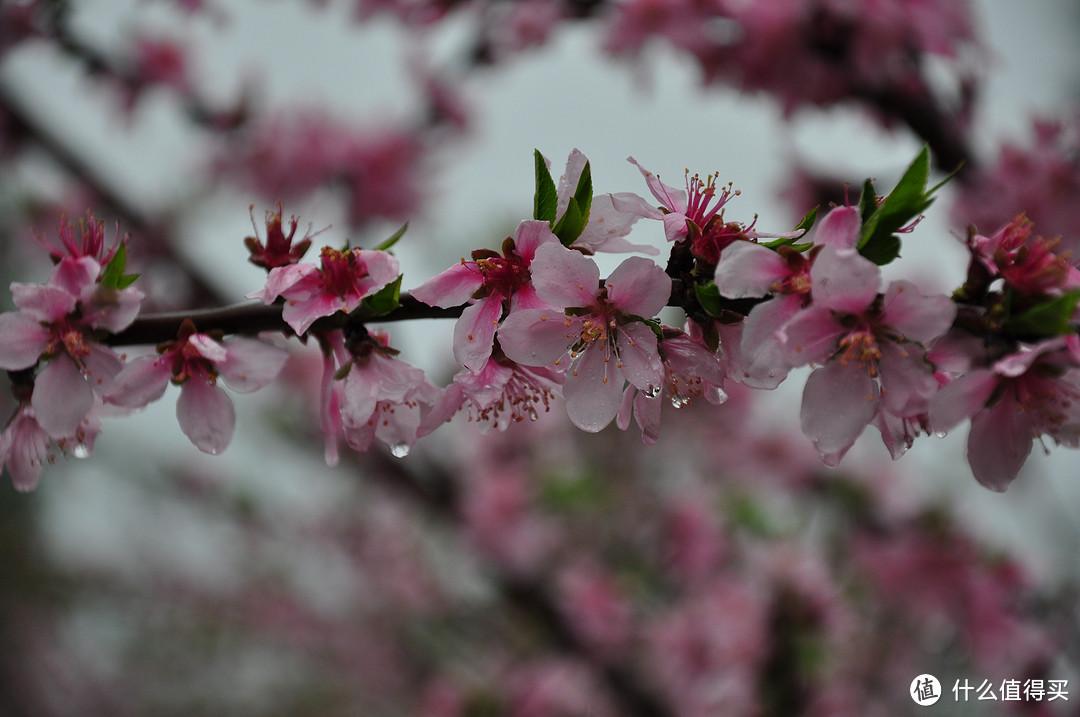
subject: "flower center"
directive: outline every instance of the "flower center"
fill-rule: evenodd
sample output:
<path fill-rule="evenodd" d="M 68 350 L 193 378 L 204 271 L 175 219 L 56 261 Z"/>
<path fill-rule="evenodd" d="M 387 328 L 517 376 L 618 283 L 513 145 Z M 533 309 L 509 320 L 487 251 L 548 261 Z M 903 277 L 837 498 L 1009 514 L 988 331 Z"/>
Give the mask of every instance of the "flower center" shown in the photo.
<path fill-rule="evenodd" d="M 882 353 L 879 347 L 874 333 L 869 329 L 862 329 L 848 333 L 838 341 L 840 365 L 846 365 L 850 362 L 855 362 L 869 372 L 870 376 L 876 376 L 878 363 L 882 357 Z"/>
<path fill-rule="evenodd" d="M 327 292 L 339 297 L 344 297 L 353 289 L 357 280 L 367 275 L 367 269 L 365 263 L 360 258 L 358 249 L 342 251 L 335 250 L 329 247 L 324 247 L 321 252 L 322 274 L 322 285 Z"/>

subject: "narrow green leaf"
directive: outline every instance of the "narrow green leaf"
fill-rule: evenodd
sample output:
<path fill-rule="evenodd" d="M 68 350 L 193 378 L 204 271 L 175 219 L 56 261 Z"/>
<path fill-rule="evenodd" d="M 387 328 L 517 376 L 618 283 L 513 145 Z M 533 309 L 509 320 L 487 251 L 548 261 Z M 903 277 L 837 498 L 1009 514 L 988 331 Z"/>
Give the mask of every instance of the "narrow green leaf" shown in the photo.
<path fill-rule="evenodd" d="M 99 283 L 103 286 L 110 288 L 124 288 L 132 283 L 135 279 L 133 277 L 124 284 L 125 278 L 124 272 L 126 265 L 126 244 L 122 241 L 117 248 L 113 256 L 104 269 Z M 132 275 L 136 278 L 138 275 Z"/>
<path fill-rule="evenodd" d="M 896 234 L 889 234 L 876 239 L 861 250 L 860 254 L 871 261 L 880 266 L 885 265 L 891 262 L 899 256 L 901 245 L 901 240 Z"/>
<path fill-rule="evenodd" d="M 136 273 L 137 274 L 124 274 L 117 283 L 116 289 L 124 289 L 128 287 L 132 284 L 139 278 L 140 274 Z"/>
<path fill-rule="evenodd" d="M 591 207 L 591 203 L 593 196 L 593 187 L 591 177 L 591 171 L 589 162 L 586 162 L 582 170 L 573 198 L 577 203 L 582 215 L 583 221 L 583 227 L 587 224 Z"/>
<path fill-rule="evenodd" d="M 534 150 L 536 189 L 534 196 L 534 219 L 546 221 L 552 223 L 556 220 L 557 202 L 557 191 L 549 170 L 543 156 L 538 150 Z"/>
<path fill-rule="evenodd" d="M 926 190 L 930 169 L 930 157 L 929 148 L 924 146 L 892 191 L 884 199 L 869 218 L 864 221 L 862 237 L 858 247 L 860 253 L 879 264 L 889 263 L 899 255 L 900 239 L 895 233 L 916 219 L 933 201 Z M 861 209 L 866 210 L 861 199 Z"/>
<path fill-rule="evenodd" d="M 1080 300 L 1080 290 L 1074 290 L 1054 299 L 1038 305 L 1006 321 L 1005 328 L 1011 334 L 1017 336 L 1048 337 L 1062 335 L 1073 331 L 1070 322 Z"/>
<path fill-rule="evenodd" d="M 700 284 L 695 284 L 695 292 L 699 303 L 706 312 L 713 316 L 719 316 L 723 311 L 718 288 L 714 281 L 710 281 Z"/>
<path fill-rule="evenodd" d="M 863 184 L 862 191 L 859 202 L 860 217 L 863 223 L 866 223 L 878 208 L 877 196 L 871 179 L 866 179 Z"/>
<path fill-rule="evenodd" d="M 395 309 L 400 305 L 400 291 L 403 275 L 398 275 L 397 278 L 375 293 L 370 296 L 365 298 L 363 304 L 367 309 L 369 314 L 374 317 L 386 315 Z"/>
<path fill-rule="evenodd" d="M 574 242 L 583 231 L 585 224 L 585 218 L 575 198 L 571 198 L 569 202 L 566 210 L 558 222 L 552 229 L 553 233 L 558 237 L 564 246 L 568 246 Z"/>
<path fill-rule="evenodd" d="M 782 237 L 761 245 L 767 248 L 776 249 L 782 246 L 791 246 L 801 252 L 813 245 L 809 243 L 795 244 L 801 239 L 805 238 L 807 234 L 812 228 L 816 221 L 819 207 L 815 207 L 808 212 L 794 229 L 793 234 L 802 230 L 802 233 L 792 237 Z"/>
<path fill-rule="evenodd" d="M 408 227 L 408 222 L 405 222 L 401 227 L 388 238 L 375 247 L 374 250 L 379 251 L 387 251 L 397 243 L 403 236 L 406 232 Z"/>

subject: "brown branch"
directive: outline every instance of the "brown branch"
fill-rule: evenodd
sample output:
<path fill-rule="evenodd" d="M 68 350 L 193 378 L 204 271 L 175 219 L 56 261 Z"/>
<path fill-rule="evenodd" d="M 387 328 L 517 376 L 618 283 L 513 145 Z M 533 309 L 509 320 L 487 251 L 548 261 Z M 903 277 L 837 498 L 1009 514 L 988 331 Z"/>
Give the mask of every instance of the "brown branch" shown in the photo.
<path fill-rule="evenodd" d="M 216 332 L 251 335 L 268 331 L 279 331 L 290 336 L 296 334 L 282 319 L 281 302 L 270 305 L 255 303 L 235 304 L 219 308 L 147 314 L 139 317 L 126 329 L 105 339 L 104 343 L 114 346 L 158 344 L 175 339 L 182 323 L 188 319 L 202 333 Z M 369 313 L 362 307 L 346 317 L 340 315 L 322 318 L 315 322 L 311 329 L 328 329 L 359 324 L 393 322 L 421 319 L 456 318 L 461 314 L 464 306 L 445 309 L 426 305 L 405 293 L 400 296 L 400 306 L 385 315 L 379 316 Z"/>

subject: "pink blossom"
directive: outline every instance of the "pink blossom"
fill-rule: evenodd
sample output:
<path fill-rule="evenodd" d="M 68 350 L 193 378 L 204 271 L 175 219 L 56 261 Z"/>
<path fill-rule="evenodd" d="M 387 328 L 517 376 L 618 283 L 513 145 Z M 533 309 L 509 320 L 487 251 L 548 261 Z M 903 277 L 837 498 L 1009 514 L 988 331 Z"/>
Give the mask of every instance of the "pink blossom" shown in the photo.
<path fill-rule="evenodd" d="M 56 266 L 47 284 L 11 284 L 13 299 L 20 312 L 0 314 L 0 368 L 11 370 L 29 369 L 44 359 L 47 363 L 37 376 L 31 401 L 38 424 L 56 438 L 70 436 L 76 431 L 93 404 L 95 395 L 100 395 L 122 366 L 122 359 L 109 348 L 94 340 L 95 329 L 118 332 L 134 321 L 143 294 L 135 289 L 118 290 L 96 285 L 101 266 L 92 257 L 65 258 Z"/>
<path fill-rule="evenodd" d="M 538 298 L 532 283 L 530 268 L 537 249 L 545 244 L 559 244 L 546 221 L 528 220 L 520 223 L 513 239 L 508 238 L 503 245 L 502 256 L 491 250 L 474 250 L 472 262 L 465 259 L 411 291 L 412 296 L 429 305 L 449 308 L 470 301 L 474 302 L 463 311 L 455 326 L 453 346 L 454 355 L 459 364 L 478 372 L 490 357 L 496 331 L 505 311 L 547 307 L 546 303 Z"/>
<path fill-rule="evenodd" d="M 283 231 L 283 202 L 277 201 L 277 212 L 267 211 L 265 217 L 267 239 L 265 247 L 258 235 L 258 231 L 252 215 L 253 236 L 245 238 L 244 242 L 251 255 L 248 259 L 251 263 L 269 270 L 282 266 L 298 263 L 311 245 L 310 225 L 308 231 L 301 240 L 293 244 L 293 238 L 297 230 L 298 220 L 296 216 L 290 216 L 288 235 Z M 254 205 L 249 208 L 253 213 Z"/>
<path fill-rule="evenodd" d="M 1002 227 L 992 236 L 973 235 L 970 240 L 971 251 L 990 273 L 992 278 L 1001 277 L 1013 290 L 1029 295 L 1061 294 L 1065 291 L 1080 287 L 1080 271 L 1072 264 L 1073 258 L 1069 253 L 1060 251 L 1061 239 L 1049 240 L 1041 236 L 1032 235 L 1032 222 L 1021 214 Z"/>
<path fill-rule="evenodd" d="M 78 457 L 88 456 L 92 450 L 94 441 L 101 428 L 94 405 L 85 413 L 76 429 L 67 435 L 55 436 L 41 427 L 36 418 L 33 407 L 28 403 L 21 403 L 0 436 L 0 471 L 6 467 L 16 491 L 25 492 L 34 490 L 37 486 L 42 468 L 56 460 L 57 454 L 72 454 Z M 96 402 L 95 406 L 100 406 L 100 402 Z"/>
<path fill-rule="evenodd" d="M 220 376 L 231 389 L 244 393 L 251 392 L 265 386 L 277 376 L 286 361 L 287 353 L 282 349 L 258 340 L 241 337 L 233 337 L 220 342 L 205 334 L 196 333 L 191 322 L 185 322 L 176 340 L 160 346 L 157 355 L 143 356 L 130 361 L 116 377 L 105 396 L 106 403 L 128 408 L 139 408 L 161 397 L 170 381 L 180 386 L 181 391 L 176 408 L 177 419 L 182 430 L 195 446 L 206 453 L 218 454 L 229 445 L 235 426 L 235 413 L 231 399 L 216 382 Z"/>
<path fill-rule="evenodd" d="M 483 434 L 493 428 L 503 432 L 512 424 L 526 419 L 538 421 L 540 408 L 547 413 L 552 399 L 561 392 L 562 376 L 546 369 L 521 366 L 502 357 L 498 358 L 492 356 L 479 371 L 464 370 L 456 374 L 451 385 L 446 388 L 419 428 L 418 436 L 427 435 L 460 411 L 465 410 L 469 421 L 477 424 Z"/>
<path fill-rule="evenodd" d="M 662 182 L 659 177 L 641 166 L 632 156 L 627 159 L 638 167 L 655 199 L 660 202 L 660 209 L 649 205 L 646 200 L 633 193 L 620 193 L 612 195 L 615 208 L 633 216 L 660 220 L 664 223 L 665 235 L 668 241 L 678 241 L 686 238 L 690 230 L 690 222 L 700 233 L 723 228 L 723 207 L 737 192 L 728 185 L 717 194 L 717 174 L 710 175 L 703 181 L 698 174 L 692 175 L 686 170 L 686 191 L 676 189 Z M 737 238 L 732 235 L 731 242 Z"/>
<path fill-rule="evenodd" d="M 1080 446 L 1080 363 L 1080 343 L 1075 335 L 1045 340 L 1037 345 L 1022 345 L 1018 351 L 996 361 L 991 367 L 975 369 L 944 386 L 931 402 L 929 412 L 930 422 L 935 431 L 947 431 L 966 418 L 972 418 L 967 444 L 967 458 L 975 477 L 982 485 L 997 491 L 1004 491 L 1016 476 L 1030 452 L 1032 441 L 1043 435 L 1051 437 L 1056 443 L 1072 447 Z"/>
<path fill-rule="evenodd" d="M 588 221 L 582 232 L 570 246 L 588 254 L 599 252 L 617 253 L 626 252 L 639 252 L 657 256 L 660 251 L 654 246 L 630 243 L 625 238 L 639 217 L 616 208 L 612 194 L 593 195 L 588 214 Z M 583 171 L 589 160 L 575 147 L 568 157 L 565 169 L 558 182 L 556 216 L 562 217 L 574 195 Z"/>
<path fill-rule="evenodd" d="M 926 360 L 925 346 L 950 328 L 957 307 L 945 296 L 923 297 L 914 285 L 903 281 L 892 283 L 882 298 L 878 297 L 881 270 L 853 250 L 827 246 L 822 249 L 811 269 L 813 303 L 787 322 L 782 334 L 786 359 L 791 366 L 812 363 L 825 364 L 810 375 L 804 388 L 801 418 L 803 431 L 814 443 L 828 465 L 836 465 L 856 439 L 883 408 L 903 417 L 926 410 L 928 400 L 937 387 L 931 364 Z"/>
<path fill-rule="evenodd" d="M 682 408 L 703 395 L 711 404 L 720 405 L 728 398 L 722 387 L 726 376 L 720 359 L 704 345 L 680 330 L 663 327 L 663 337 L 657 344 L 665 374 L 661 393 L 654 395 L 641 391 L 631 383 L 625 390 L 617 417 L 617 424 L 622 431 L 628 429 L 631 411 L 642 433 L 642 439 L 647 446 L 653 444 L 659 437 L 661 409 L 665 399 L 675 408 Z"/>
<path fill-rule="evenodd" d="M 788 247 L 781 247 L 776 251 L 752 242 L 740 241 L 730 246 L 720 258 L 716 268 L 715 279 L 720 295 L 734 299 L 772 297 L 754 306 L 746 317 L 739 342 L 730 351 L 738 353 L 737 364 L 740 369 L 732 374 L 735 379 L 755 388 L 774 388 L 786 378 L 790 367 L 786 361 L 781 339 L 782 331 L 789 320 L 810 304 L 812 284 L 811 267 L 820 250 L 815 248 L 805 254 Z M 843 206 L 834 209 L 816 224 L 810 239 L 816 246 L 833 246 L 845 249 L 854 249 L 860 236 L 861 222 L 857 207 Z"/>
<path fill-rule="evenodd" d="M 616 416 L 622 395 L 624 379 L 649 394 L 660 392 L 665 373 L 653 330 L 641 320 L 654 317 L 665 305 L 670 293 L 670 280 L 658 265 L 639 256 L 626 259 L 601 286 L 598 267 L 591 259 L 557 244 L 547 244 L 539 248 L 533 263 L 533 279 L 537 295 L 555 309 L 526 309 L 512 313 L 499 329 L 499 341 L 508 358 L 528 366 L 560 366 L 569 351 L 570 361 L 563 391 L 571 421 L 581 429 L 592 432 L 600 431 Z"/>
<path fill-rule="evenodd" d="M 623 653 L 629 647 L 632 634 L 632 608 L 627 597 L 620 588 L 617 580 L 601 567 L 582 561 L 567 567 L 558 575 L 557 586 L 559 608 L 578 637 L 588 648 L 603 657 L 610 658 Z"/>
<path fill-rule="evenodd" d="M 247 298 L 259 298 L 266 304 L 272 304 L 279 296 L 285 299 L 282 317 L 298 334 L 304 334 L 317 319 L 333 315 L 339 311 L 348 313 L 356 309 L 365 298 L 387 285 L 398 276 L 398 263 L 395 257 L 383 251 L 355 249 L 340 251 L 325 246 L 321 253 L 321 267 L 310 264 L 289 264 L 271 269 L 263 290 L 249 294 Z"/>
<path fill-rule="evenodd" d="M 426 411 L 439 397 L 440 391 L 426 376 L 422 370 L 394 357 L 395 351 L 387 347 L 387 336 L 381 335 L 362 341 L 350 348 L 351 360 L 347 374 L 333 389 L 339 391 L 336 401 L 340 409 L 341 429 L 348 445 L 356 451 L 366 451 L 375 439 L 387 445 L 395 456 L 402 457 L 408 453 L 417 438 L 417 432 Z"/>
<path fill-rule="evenodd" d="M 96 220 L 91 212 L 87 211 L 86 217 L 78 221 L 79 239 L 75 235 L 75 226 L 67 221 L 66 215 L 62 215 L 57 232 L 60 246 L 53 244 L 43 236 L 35 234 L 34 239 L 47 250 L 53 262 L 57 263 L 65 259 L 78 259 L 82 257 L 91 257 L 101 266 L 105 266 L 112 258 L 121 241 L 117 227 L 117 235 L 111 245 L 106 245 L 104 221 Z"/>

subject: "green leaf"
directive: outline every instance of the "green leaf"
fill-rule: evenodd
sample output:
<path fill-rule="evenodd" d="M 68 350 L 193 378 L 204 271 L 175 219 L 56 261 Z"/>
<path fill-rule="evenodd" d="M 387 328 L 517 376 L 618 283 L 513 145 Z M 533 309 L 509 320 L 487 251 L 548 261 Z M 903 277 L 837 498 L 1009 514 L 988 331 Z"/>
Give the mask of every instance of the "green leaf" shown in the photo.
<path fill-rule="evenodd" d="M 568 246 L 579 237 L 585 226 L 586 219 L 576 199 L 571 197 L 566 210 L 560 220 L 552 228 L 553 232 L 564 246 Z"/>
<path fill-rule="evenodd" d="M 124 274 L 126 263 L 126 244 L 122 241 L 117 248 L 112 258 L 103 270 L 99 283 L 103 286 L 115 289 L 123 289 L 128 287 L 138 278 L 140 274 Z"/>
<path fill-rule="evenodd" d="M 365 298 L 363 304 L 368 309 L 368 314 L 374 317 L 383 316 L 397 308 L 400 304 L 400 291 L 403 275 L 399 274 L 397 278 L 375 293 Z"/>
<path fill-rule="evenodd" d="M 858 246 L 860 253 L 879 264 L 889 263 L 899 255 L 900 239 L 894 234 L 915 219 L 934 201 L 925 188 L 929 179 L 930 163 L 929 147 L 924 146 L 895 187 L 864 223 L 862 237 Z M 864 196 L 860 203 L 861 210 L 866 211 L 866 188 L 864 184 Z"/>
<path fill-rule="evenodd" d="M 863 184 L 862 191 L 859 202 L 859 209 L 862 222 L 866 223 L 878 208 L 877 196 L 871 179 L 866 179 Z"/>
<path fill-rule="evenodd" d="M 706 312 L 713 316 L 719 316 L 723 311 L 719 291 L 715 281 L 710 281 L 700 284 L 695 284 L 695 292 L 699 303 Z"/>
<path fill-rule="evenodd" d="M 1080 290 L 1074 290 L 1054 299 L 1038 305 L 1006 321 L 1005 328 L 1013 336 L 1029 336 L 1046 337 L 1063 335 L 1073 331 L 1070 322 L 1080 300 Z"/>
<path fill-rule="evenodd" d="M 797 250 L 802 251 L 813 245 L 809 243 L 795 244 L 800 239 L 805 238 L 807 234 L 816 222 L 819 207 L 815 207 L 808 212 L 794 229 L 792 233 L 802 230 L 802 233 L 792 237 L 782 237 L 761 245 L 770 249 L 776 249 L 782 246 L 791 246 Z"/>
<path fill-rule="evenodd" d="M 534 151 L 536 190 L 534 196 L 534 219 L 546 221 L 552 223 L 556 220 L 557 202 L 557 191 L 549 170 L 543 157 L 538 149 Z"/>
<path fill-rule="evenodd" d="M 375 251 L 387 251 L 397 243 L 403 236 L 407 230 L 408 226 L 408 222 L 405 222 L 397 231 L 374 248 Z"/>
<path fill-rule="evenodd" d="M 590 212 L 593 195 L 593 187 L 591 177 L 591 171 L 589 162 L 585 162 L 573 198 L 576 202 L 581 212 L 583 220 L 583 226 L 587 224 Z"/>

